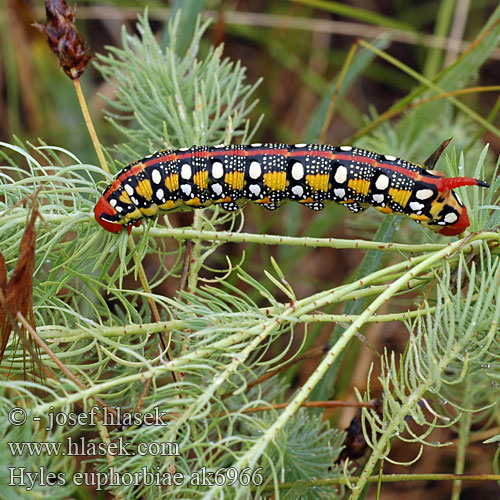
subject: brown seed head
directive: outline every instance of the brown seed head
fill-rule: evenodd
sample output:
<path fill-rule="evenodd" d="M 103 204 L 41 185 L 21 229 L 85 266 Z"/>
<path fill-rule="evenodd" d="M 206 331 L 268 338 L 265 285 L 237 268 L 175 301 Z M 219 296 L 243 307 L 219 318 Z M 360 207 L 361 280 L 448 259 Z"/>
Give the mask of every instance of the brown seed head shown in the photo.
<path fill-rule="evenodd" d="M 72 79 L 77 79 L 84 71 L 91 57 L 86 45 L 85 41 L 78 31 L 74 23 L 75 16 L 73 11 L 67 4 L 65 0 L 46 0 L 45 3 L 47 20 L 44 25 L 36 23 L 34 25 L 41 32 L 46 35 L 47 41 L 52 51 L 56 54 L 65 73 Z"/>

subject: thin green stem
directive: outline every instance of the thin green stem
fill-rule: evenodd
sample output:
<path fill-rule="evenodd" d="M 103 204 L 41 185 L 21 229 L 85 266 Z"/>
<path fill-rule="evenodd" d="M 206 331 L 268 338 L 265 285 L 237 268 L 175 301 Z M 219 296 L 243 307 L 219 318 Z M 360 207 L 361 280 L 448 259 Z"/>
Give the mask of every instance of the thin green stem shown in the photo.
<path fill-rule="evenodd" d="M 110 174 L 110 171 L 108 166 L 101 146 L 90 115 L 85 98 L 82 91 L 79 79 L 74 77 L 73 81 L 75 86 L 75 89 L 82 112 L 84 119 L 86 125 L 93 144 L 102 169 L 107 173 Z M 72 68 L 72 73 L 74 70 Z"/>
<path fill-rule="evenodd" d="M 337 84 L 333 93 L 325 119 L 320 136 L 320 142 L 323 143 L 325 142 L 327 133 L 333 117 L 338 96 L 344 80 L 346 74 L 350 64 L 354 56 L 357 46 L 356 41 L 351 47 L 349 51 L 342 67 L 339 75 Z"/>
<path fill-rule="evenodd" d="M 456 0 L 444 0 L 440 2 L 434 31 L 434 35 L 443 38 L 447 38 L 450 27 Z M 435 47 L 429 50 L 428 56 L 424 66 L 423 74 L 429 78 L 438 72 L 442 64 L 443 58 L 443 49 Z"/>
<path fill-rule="evenodd" d="M 199 272 L 203 263 L 203 259 L 201 257 L 203 248 L 202 247 L 202 242 L 204 238 L 193 238 L 194 242 L 191 252 L 191 254 L 187 276 L 187 291 L 192 293 L 196 290 Z M 194 211 L 192 229 L 194 233 L 204 233 L 202 217 L 200 211 Z"/>
<path fill-rule="evenodd" d="M 417 474 L 414 473 L 410 474 L 400 474 L 374 475 L 367 478 L 366 483 L 376 483 L 380 481 L 384 483 L 406 482 L 427 481 L 447 481 L 459 479 L 463 481 L 500 481 L 500 474 L 459 474 L 461 475 L 446 473 L 427 473 Z M 312 481 L 300 481 L 301 484 L 312 487 L 319 487 L 323 486 L 355 484 L 361 480 L 358 476 L 343 476 L 339 477 Z M 279 484 L 279 489 L 284 490 L 293 488 L 298 484 L 295 482 L 288 482 Z M 263 492 L 274 490 L 274 485 L 269 485 L 259 490 Z"/>
<path fill-rule="evenodd" d="M 226 242 L 249 243 L 257 243 L 263 245 L 283 245 L 307 247 L 325 247 L 339 249 L 354 249 L 377 250 L 391 252 L 403 252 L 412 253 L 431 252 L 440 250 L 449 245 L 449 243 L 435 244 L 408 244 L 386 243 L 355 239 L 295 237 L 276 235 L 223 231 L 218 232 L 198 229 L 167 228 L 158 226 L 150 229 L 149 233 L 150 237 L 171 237 L 178 240 L 200 240 Z M 490 238 L 497 233 L 491 232 Z"/>
<path fill-rule="evenodd" d="M 455 475 L 462 475 L 465 469 L 466 452 L 469 441 L 473 415 L 472 411 L 464 411 L 461 415 L 459 423 L 458 438 L 455 466 Z M 467 409 L 470 407 L 470 399 L 473 395 L 473 390 L 470 385 L 471 377 L 465 379 L 465 386 L 463 392 L 465 399 L 462 403 L 462 406 Z M 462 487 L 462 482 L 460 479 L 456 479 L 453 484 L 451 500 L 459 500 L 460 498 Z"/>

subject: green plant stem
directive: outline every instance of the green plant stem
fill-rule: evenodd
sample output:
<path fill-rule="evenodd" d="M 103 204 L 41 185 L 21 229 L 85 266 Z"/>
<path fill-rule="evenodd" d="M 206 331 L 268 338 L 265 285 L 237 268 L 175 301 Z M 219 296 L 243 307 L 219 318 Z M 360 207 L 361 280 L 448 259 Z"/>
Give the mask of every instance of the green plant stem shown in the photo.
<path fill-rule="evenodd" d="M 201 258 L 202 250 L 202 239 L 197 239 L 193 238 L 194 242 L 191 253 L 187 278 L 187 291 L 192 293 L 196 290 L 199 272 L 204 260 Z M 201 217 L 201 212 L 195 211 L 193 215 L 193 222 L 192 227 L 194 232 L 203 233 L 203 225 Z"/>
<path fill-rule="evenodd" d="M 414 31 L 412 26 L 395 19 L 377 13 L 372 10 L 364 9 L 347 5 L 343 2 L 320 0 L 291 0 L 294 2 L 317 8 L 343 16 L 376 25 L 407 31 L 411 33 Z"/>
<path fill-rule="evenodd" d="M 133 257 L 140 281 L 147 296 L 147 301 L 150 308 L 153 319 L 157 322 L 160 322 L 160 315 L 156 304 L 150 297 L 152 294 L 144 268 L 135 251 L 135 244 L 132 235 L 129 235 L 127 242 L 130 250 L 133 254 Z M 164 335 L 164 331 L 158 331 L 158 347 L 159 353 L 165 352 L 165 354 L 168 360 L 172 360 L 172 352 L 170 346 L 170 336 L 168 333 L 166 339 Z M 152 379 L 147 379 L 134 411 L 139 412 L 149 391 Z M 172 375 L 175 381 L 178 382 L 177 374 L 172 371 Z"/>
<path fill-rule="evenodd" d="M 307 247 L 323 247 L 339 249 L 353 249 L 378 250 L 392 252 L 402 252 L 413 253 L 430 252 L 440 250 L 449 245 L 449 243 L 435 244 L 419 244 L 413 245 L 409 244 L 387 243 L 353 239 L 294 237 L 275 235 L 246 233 L 242 232 L 210 231 L 198 229 L 166 228 L 158 226 L 150 229 L 149 234 L 152 237 L 161 237 L 159 238 L 171 237 L 178 240 L 199 240 L 244 243 L 257 243 L 263 245 L 285 245 Z M 490 237 L 494 238 L 497 233 L 491 232 Z"/>
<path fill-rule="evenodd" d="M 447 481 L 459 479 L 463 481 L 500 481 L 500 474 L 461 474 L 461 475 L 446 473 L 427 473 L 417 474 L 413 473 L 411 474 L 388 474 L 380 476 L 378 475 L 369 476 L 366 481 L 368 483 L 376 483 L 380 481 L 384 483 L 427 481 Z M 344 476 L 328 479 L 309 481 L 301 481 L 301 483 L 311 487 L 319 487 L 323 486 L 355 484 L 361 480 L 358 476 Z M 294 482 L 286 482 L 279 485 L 279 490 L 291 489 L 298 484 Z M 275 490 L 273 485 L 268 485 L 261 489 L 262 492 Z"/>
<path fill-rule="evenodd" d="M 338 81 L 333 93 L 323 125 L 322 130 L 320 136 L 320 142 L 323 143 L 325 142 L 327 133 L 331 123 L 334 114 L 336 102 L 346 74 L 350 64 L 354 56 L 357 46 L 356 41 L 351 47 L 345 60 L 338 77 Z"/>
<path fill-rule="evenodd" d="M 106 173 L 111 174 L 109 169 L 96 132 L 87 106 L 86 101 L 81 88 L 80 82 L 78 78 L 74 78 L 73 80 L 75 87 L 76 94 L 81 108 L 84 119 L 86 125 L 99 161 L 101 167 Z M 72 73 L 74 70 L 72 68 Z"/>
<path fill-rule="evenodd" d="M 463 474 L 465 467 L 466 451 L 469 440 L 472 422 L 473 412 L 471 411 L 464 411 L 460 417 L 458 435 L 458 441 L 455 465 L 455 474 L 459 475 Z M 465 409 L 469 409 L 471 407 L 469 400 L 473 393 L 473 389 L 470 385 L 471 377 L 465 379 L 465 386 L 463 392 L 465 399 L 461 404 Z M 453 483 L 451 500 L 459 500 L 462 488 L 462 482 L 460 479 L 456 479 Z"/>
<path fill-rule="evenodd" d="M 159 322 L 139 324 L 133 324 L 116 327 L 99 327 L 98 332 L 99 336 L 108 338 L 124 336 L 137 335 L 141 336 L 152 333 L 156 333 L 164 331 L 181 330 L 189 327 L 189 321 L 179 320 Z M 84 339 L 93 337 L 93 333 L 87 328 L 65 328 L 58 325 L 46 325 L 38 328 L 38 333 L 41 338 L 53 341 L 68 342 L 73 342 Z M 316 323 L 320 322 L 329 323 L 352 322 L 358 319 L 359 315 L 337 314 L 323 314 L 305 314 L 297 318 L 297 321 L 307 323 Z M 426 314 L 426 311 L 422 309 L 409 311 L 377 315 L 368 319 L 366 323 L 377 323 L 399 321 L 403 321 Z M 433 312 L 436 307 L 431 307 L 427 311 Z M 283 307 L 288 306 L 283 303 Z"/>
<path fill-rule="evenodd" d="M 333 323 L 346 322 L 355 322 L 359 317 L 359 315 L 337 314 L 339 315 L 331 314 L 313 314 L 309 315 L 304 315 L 300 317 L 300 321 L 305 322 L 329 322 Z M 397 321 L 404 321 L 418 316 L 425 315 L 426 311 L 423 309 L 415 310 L 399 313 L 384 314 L 373 316 L 366 321 L 368 323 L 377 323 Z M 434 311 L 436 307 L 432 307 L 428 311 Z"/>
<path fill-rule="evenodd" d="M 434 35 L 438 37 L 446 38 L 448 34 L 452 20 L 454 7 L 455 7 L 456 0 L 444 0 L 440 2 L 435 26 Z M 424 66 L 423 74 L 429 78 L 438 72 L 443 60 L 443 49 L 434 47 L 429 50 L 428 56 Z"/>

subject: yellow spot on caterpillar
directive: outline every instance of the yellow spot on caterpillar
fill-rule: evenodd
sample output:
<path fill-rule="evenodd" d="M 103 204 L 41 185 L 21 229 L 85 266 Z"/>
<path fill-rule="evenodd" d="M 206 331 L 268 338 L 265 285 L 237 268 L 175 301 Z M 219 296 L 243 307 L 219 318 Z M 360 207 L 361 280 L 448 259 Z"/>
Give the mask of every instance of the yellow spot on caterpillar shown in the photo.
<path fill-rule="evenodd" d="M 270 172 L 263 175 L 263 179 L 264 185 L 271 189 L 273 191 L 278 190 L 282 191 L 285 190 L 287 181 L 286 178 L 286 171 L 279 171 L 277 172 Z"/>
<path fill-rule="evenodd" d="M 240 190 L 243 188 L 244 176 L 244 172 L 234 171 L 236 172 L 230 172 L 226 174 L 224 178 L 224 182 L 232 189 L 235 190 Z"/>
<path fill-rule="evenodd" d="M 437 217 L 437 216 L 444 206 L 448 203 L 451 203 L 447 200 L 451 198 L 451 194 L 452 193 L 448 192 L 448 196 L 445 198 L 438 197 L 431 205 L 430 208 L 430 212 L 433 217 Z"/>
<path fill-rule="evenodd" d="M 329 182 L 329 174 L 316 174 L 314 175 L 307 175 L 306 180 L 309 186 L 315 190 L 320 191 L 327 191 Z"/>
<path fill-rule="evenodd" d="M 158 207 L 160 210 L 167 211 L 174 209 L 180 205 L 181 204 L 181 200 L 174 200 L 176 201 L 171 200 L 167 200 L 164 204 L 158 205 Z"/>
<path fill-rule="evenodd" d="M 424 215 L 419 215 L 412 213 L 408 215 L 410 216 L 409 217 L 414 220 L 422 221 L 426 221 L 430 220 L 428 216 Z"/>
<path fill-rule="evenodd" d="M 352 189 L 358 194 L 365 195 L 365 196 L 368 194 L 370 185 L 370 181 L 363 179 L 360 178 L 356 179 L 352 179 L 348 181 L 348 186 Z"/>
<path fill-rule="evenodd" d="M 208 171 L 204 170 L 206 171 L 200 171 L 196 173 L 193 177 L 193 182 L 197 185 L 199 189 L 203 190 L 207 188 L 208 186 L 208 181 L 207 183 L 208 177 Z"/>
<path fill-rule="evenodd" d="M 154 204 L 150 205 L 152 206 L 140 208 L 138 209 L 146 216 L 153 216 L 157 214 L 159 210 L 158 206 Z"/>
<path fill-rule="evenodd" d="M 267 197 L 257 200 L 255 200 L 255 203 L 271 203 L 271 201 L 269 197 Z"/>
<path fill-rule="evenodd" d="M 379 206 L 375 206 L 374 208 L 379 211 L 386 214 L 391 214 L 395 212 L 388 206 L 383 207 Z"/>
<path fill-rule="evenodd" d="M 129 213 L 125 215 L 124 220 L 125 218 L 125 223 L 130 221 L 131 220 L 138 220 L 142 218 L 142 214 L 140 210 L 136 208 L 134 211 Z"/>
<path fill-rule="evenodd" d="M 123 191 L 119 198 L 120 201 L 125 204 L 132 204 L 131 200 L 126 191 Z"/>
<path fill-rule="evenodd" d="M 199 197 L 195 197 L 185 202 L 186 204 L 191 206 L 198 207 L 202 206 L 201 201 Z"/>
<path fill-rule="evenodd" d="M 299 199 L 299 203 L 309 203 L 314 201 L 312 197 L 310 197 L 300 200 Z"/>
<path fill-rule="evenodd" d="M 399 205 L 403 208 L 407 205 L 409 199 L 410 199 L 412 192 L 408 190 L 403 190 L 394 188 L 390 188 L 389 193 L 390 197 L 392 197 L 393 202 L 398 204 Z"/>
<path fill-rule="evenodd" d="M 214 203 L 220 203 L 229 202 L 233 201 L 231 197 L 230 196 L 226 196 L 226 197 L 221 199 L 215 200 L 214 199 Z"/>
<path fill-rule="evenodd" d="M 164 183 L 165 181 L 165 185 L 171 192 L 179 189 L 179 178 L 178 174 L 170 174 L 172 175 L 166 177 Z"/>
<path fill-rule="evenodd" d="M 135 191 L 140 196 L 141 196 L 147 200 L 151 200 L 153 195 L 150 181 L 147 179 L 143 179 L 145 180 L 139 181 Z"/>

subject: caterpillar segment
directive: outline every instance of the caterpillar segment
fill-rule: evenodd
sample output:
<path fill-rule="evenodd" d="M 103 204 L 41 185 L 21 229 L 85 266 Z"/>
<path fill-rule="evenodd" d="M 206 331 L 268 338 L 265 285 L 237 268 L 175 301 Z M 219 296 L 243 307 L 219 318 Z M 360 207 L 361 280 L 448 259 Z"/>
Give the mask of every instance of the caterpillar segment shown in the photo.
<path fill-rule="evenodd" d="M 467 177 L 445 178 L 442 173 L 429 171 L 417 164 L 398 158 L 348 146 L 265 144 L 249 145 L 195 146 L 191 148 L 161 151 L 130 164 L 118 173 L 115 180 L 105 189 L 94 210 L 97 222 L 106 230 L 115 233 L 139 225 L 142 219 L 185 207 L 200 208 L 216 204 L 229 211 L 239 210 L 247 201 L 259 204 L 269 210 L 274 210 L 286 200 L 296 201 L 313 210 L 322 210 L 325 204 L 332 201 L 345 206 L 356 214 L 371 205 L 377 210 L 387 214 L 403 214 L 439 233 L 449 236 L 460 234 L 470 225 L 466 208 L 453 189 L 462 186 L 488 186 L 487 182 Z"/>

